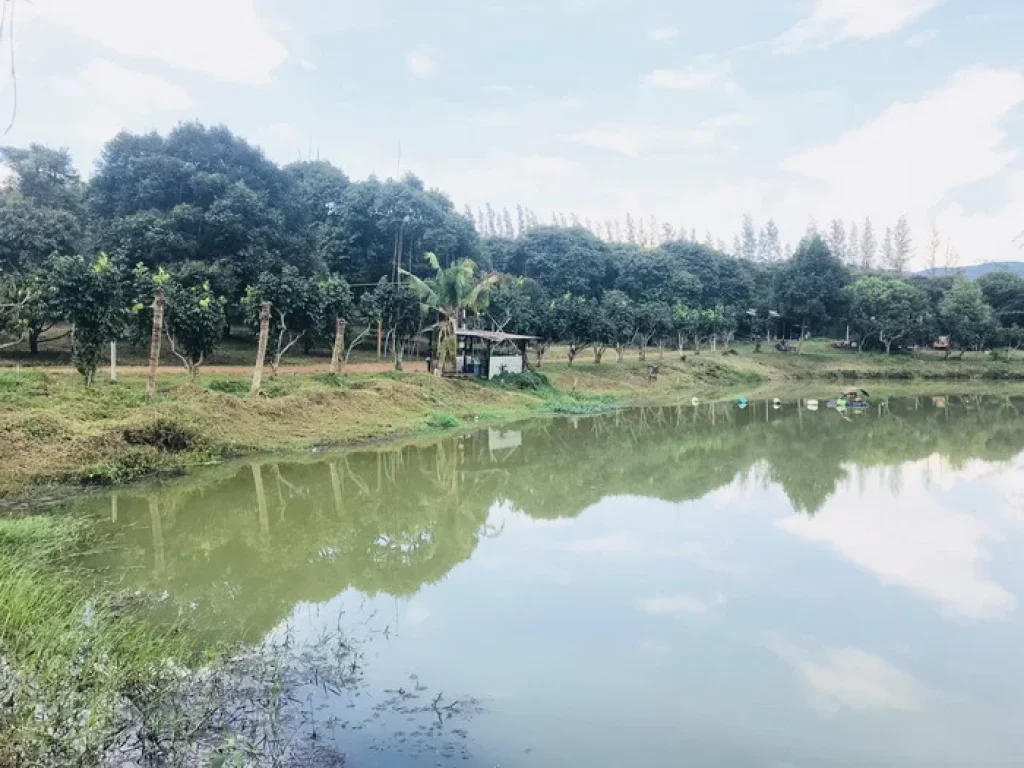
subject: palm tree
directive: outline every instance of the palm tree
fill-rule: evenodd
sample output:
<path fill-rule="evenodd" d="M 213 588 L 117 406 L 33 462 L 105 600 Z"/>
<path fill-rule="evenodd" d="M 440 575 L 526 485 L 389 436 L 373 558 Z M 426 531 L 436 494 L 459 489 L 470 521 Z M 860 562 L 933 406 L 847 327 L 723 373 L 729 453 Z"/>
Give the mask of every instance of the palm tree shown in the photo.
<path fill-rule="evenodd" d="M 457 354 L 457 332 L 469 313 L 476 314 L 488 307 L 490 288 L 498 282 L 498 274 L 491 272 L 478 280 L 476 272 L 476 265 L 471 259 L 464 259 L 446 268 L 441 267 L 436 255 L 428 252 L 425 256 L 435 275 L 425 281 L 402 269 L 403 274 L 407 276 L 425 308 L 435 310 L 442 316 L 437 328 L 437 355 L 440 365 L 434 364 L 434 371 L 437 376 L 450 364 L 454 367 Z"/>

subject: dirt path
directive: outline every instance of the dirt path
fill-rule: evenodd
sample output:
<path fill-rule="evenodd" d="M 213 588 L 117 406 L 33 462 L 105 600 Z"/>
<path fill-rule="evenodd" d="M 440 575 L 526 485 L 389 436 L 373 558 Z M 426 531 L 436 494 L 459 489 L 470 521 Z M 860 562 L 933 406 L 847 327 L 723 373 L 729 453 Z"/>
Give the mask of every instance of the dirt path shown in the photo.
<path fill-rule="evenodd" d="M 352 363 L 341 368 L 340 373 L 379 373 L 395 370 L 392 362 L 371 362 L 369 363 Z M 201 367 L 201 375 L 251 375 L 253 367 L 237 365 L 209 365 Z M 322 364 L 281 366 L 278 371 L 278 375 L 304 375 L 329 372 L 330 366 L 329 361 Z M 70 366 L 21 366 L 21 370 L 58 374 L 78 374 L 77 370 Z M 126 366 L 118 366 L 118 375 L 144 375 L 148 373 L 148 366 Z M 405 372 L 422 372 L 426 370 L 426 364 L 420 361 L 407 361 L 404 367 Z M 160 374 L 180 374 L 185 373 L 183 366 L 161 365 L 159 369 Z M 97 379 L 106 377 L 107 369 L 102 367 L 97 372 Z M 270 370 L 269 365 L 265 370 L 265 376 L 269 378 Z M 0 367 L 13 368 L 13 364 Z"/>

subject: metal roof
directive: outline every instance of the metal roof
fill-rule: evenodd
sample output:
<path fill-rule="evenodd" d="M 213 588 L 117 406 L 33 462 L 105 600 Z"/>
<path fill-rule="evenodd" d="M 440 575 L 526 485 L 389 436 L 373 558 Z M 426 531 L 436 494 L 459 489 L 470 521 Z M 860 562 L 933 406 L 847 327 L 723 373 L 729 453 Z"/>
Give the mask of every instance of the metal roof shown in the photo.
<path fill-rule="evenodd" d="M 535 340 L 539 337 L 526 335 L 508 334 L 503 332 L 479 330 L 467 329 L 457 329 L 455 334 L 459 337 L 479 338 L 490 342 L 497 343 L 508 341 L 530 341 Z"/>

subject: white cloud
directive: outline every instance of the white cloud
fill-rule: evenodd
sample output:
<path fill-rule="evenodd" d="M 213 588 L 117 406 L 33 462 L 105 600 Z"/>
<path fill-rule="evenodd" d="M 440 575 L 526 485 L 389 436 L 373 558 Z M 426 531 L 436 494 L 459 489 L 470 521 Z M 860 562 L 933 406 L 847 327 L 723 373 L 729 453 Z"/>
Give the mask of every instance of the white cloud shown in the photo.
<path fill-rule="evenodd" d="M 904 44 L 907 48 L 917 48 L 922 47 L 935 40 L 938 36 L 937 30 L 931 29 L 915 33 L 907 38 Z"/>
<path fill-rule="evenodd" d="M 811 697 L 811 704 L 820 709 L 833 712 L 844 707 L 855 710 L 870 710 L 915 712 L 923 710 L 926 702 L 933 694 L 907 672 L 891 664 L 881 657 L 855 647 L 822 647 L 814 643 L 798 643 L 780 637 L 771 639 L 769 645 L 773 651 L 796 670 Z"/>
<path fill-rule="evenodd" d="M 304 58 L 300 60 L 300 66 L 304 69 L 308 71 L 316 71 L 320 68 L 312 61 Z"/>
<path fill-rule="evenodd" d="M 289 55 L 286 47 L 271 35 L 253 0 L 176 0 L 172 2 L 144 2 L 140 0 L 47 0 L 25 5 L 30 17 L 68 28 L 74 33 L 98 43 L 121 55 L 160 61 L 175 68 L 202 73 L 221 80 L 251 84 L 264 84 Z"/>
<path fill-rule="evenodd" d="M 408 53 L 406 57 L 406 62 L 410 72 L 417 78 L 428 79 L 434 76 L 437 72 L 438 67 L 435 58 L 436 53 L 432 48 L 425 46 L 420 46 Z"/>
<path fill-rule="evenodd" d="M 890 35 L 906 27 L 940 4 L 943 0 L 815 0 L 811 13 L 774 40 L 774 52 L 781 54 L 792 54 L 811 49 L 823 48 L 848 39 L 868 39 Z"/>
<path fill-rule="evenodd" d="M 94 60 L 73 78 L 52 78 L 53 88 L 67 106 L 76 106 L 74 129 L 80 136 L 92 143 L 100 143 L 109 139 L 122 129 L 145 130 L 160 127 L 166 123 L 169 116 L 178 116 L 194 107 L 195 103 L 186 89 L 159 76 L 133 71 L 108 60 Z"/>
<path fill-rule="evenodd" d="M 730 61 L 713 56 L 706 56 L 700 58 L 690 65 L 674 70 L 660 69 L 649 72 L 644 76 L 643 81 L 648 87 L 683 91 L 697 91 L 706 90 L 720 84 L 729 92 L 736 89 L 736 84 L 727 79 L 731 69 Z"/>
<path fill-rule="evenodd" d="M 682 129 L 669 129 L 641 122 L 606 124 L 564 136 L 564 140 L 589 147 L 611 151 L 630 157 L 637 157 L 643 154 L 662 153 L 695 148 L 704 148 L 722 143 L 726 129 L 746 124 L 752 120 L 751 116 L 739 113 L 727 113 L 702 122 L 696 128 Z"/>
<path fill-rule="evenodd" d="M 1000 537 L 998 532 L 971 514 L 941 504 L 924 487 L 923 479 L 914 477 L 913 472 L 903 472 L 900 504 L 886 503 L 890 498 L 882 483 L 859 499 L 845 493 L 834 497 L 813 519 L 797 515 L 788 516 L 774 523 L 779 529 L 809 541 L 827 545 L 846 560 L 875 575 L 881 582 L 907 588 L 923 598 L 939 604 L 948 614 L 973 619 L 991 619 L 1010 613 L 1016 606 L 1016 596 L 982 572 L 984 565 L 990 558 L 987 545 Z"/>
<path fill-rule="evenodd" d="M 571 174 L 577 170 L 579 166 L 576 162 L 566 158 L 558 156 L 533 154 L 522 157 L 519 161 L 524 171 L 529 174 L 563 176 Z"/>
<path fill-rule="evenodd" d="M 702 614 L 707 612 L 707 606 L 699 599 L 689 595 L 680 594 L 668 596 L 660 596 L 642 599 L 639 604 L 640 609 L 646 614 L 654 616 L 668 616 L 676 618 L 683 618 L 689 616 Z"/>
<path fill-rule="evenodd" d="M 1019 154 L 1008 146 L 1004 122 L 1012 110 L 1024 103 L 1024 74 L 1015 70 L 975 69 L 958 72 L 947 84 L 912 102 L 894 104 L 875 118 L 826 144 L 793 154 L 783 160 L 780 168 L 815 181 L 814 189 L 787 189 L 786 210 L 803 210 L 802 216 L 813 214 L 823 221 L 840 212 L 860 218 L 870 213 L 877 221 L 892 222 L 905 213 L 916 231 L 925 233 L 934 218 L 945 236 L 956 243 L 970 244 L 974 260 L 1009 255 L 1013 238 L 1020 228 L 1019 220 L 1014 224 L 1012 210 L 1024 208 L 1024 196 L 1019 183 L 1011 183 L 1011 197 L 1005 211 L 991 212 L 972 222 L 972 214 L 955 205 L 950 196 L 961 187 L 1005 174 Z M 987 231 L 978 225 L 993 225 Z"/>
<path fill-rule="evenodd" d="M 666 25 L 649 30 L 648 35 L 648 39 L 653 42 L 666 42 L 679 37 L 680 31 L 675 25 Z"/>

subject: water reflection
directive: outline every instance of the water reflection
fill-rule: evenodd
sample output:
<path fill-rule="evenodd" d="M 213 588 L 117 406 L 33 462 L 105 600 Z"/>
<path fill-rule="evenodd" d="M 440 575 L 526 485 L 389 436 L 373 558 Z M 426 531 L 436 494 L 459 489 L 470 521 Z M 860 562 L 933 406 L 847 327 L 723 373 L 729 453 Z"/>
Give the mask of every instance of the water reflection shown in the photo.
<path fill-rule="evenodd" d="M 387 643 L 371 653 L 368 682 L 399 696 L 415 690 L 417 673 L 448 700 L 480 700 L 487 711 L 445 748 L 462 765 L 674 764 L 680 753 L 696 765 L 1010 765 L 1024 743 L 1024 724 L 1006 714 L 1023 706 L 1024 663 L 1017 660 L 1017 599 L 1024 577 L 1015 554 L 1024 525 L 1021 503 L 1024 423 L 1012 398 L 955 397 L 893 400 L 856 415 L 807 409 L 803 402 L 686 405 L 488 430 L 423 445 L 383 445 L 369 450 L 223 466 L 185 480 L 82 502 L 105 521 L 116 546 L 96 560 L 101 572 L 191 605 L 210 634 L 257 639 L 285 625 L 301 636 L 357 618 Z M 390 738 L 403 724 L 345 704 L 336 716 L 354 724 L 338 740 L 357 756 L 372 751 L 374 766 L 434 765 L 428 747 L 413 755 Z"/>

